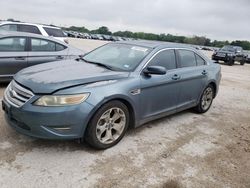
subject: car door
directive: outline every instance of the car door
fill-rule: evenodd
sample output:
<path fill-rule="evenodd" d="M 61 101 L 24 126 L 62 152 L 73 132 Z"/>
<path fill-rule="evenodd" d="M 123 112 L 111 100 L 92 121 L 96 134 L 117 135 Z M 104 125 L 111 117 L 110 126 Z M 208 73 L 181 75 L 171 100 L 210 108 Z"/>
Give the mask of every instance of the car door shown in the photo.
<path fill-rule="evenodd" d="M 10 78 L 20 70 L 26 67 L 27 67 L 27 56 L 28 54 L 26 50 L 27 49 L 26 42 L 26 38 L 24 37 L 6 37 L 0 39 L 0 76 L 3 77 L 10 77 Z"/>
<path fill-rule="evenodd" d="M 65 59 L 67 58 L 67 54 L 68 52 L 67 48 L 63 45 L 60 44 L 53 41 L 48 40 L 44 39 L 36 38 L 30 38 L 30 50 L 28 53 L 28 66 L 31 66 L 43 63 L 51 62 Z"/>
<path fill-rule="evenodd" d="M 148 64 L 147 66 L 151 66 L 153 65 L 166 67 L 167 73 L 164 75 L 153 75 L 147 76 L 142 73 L 141 78 L 141 83 L 140 106 L 141 118 L 145 120 L 150 119 L 155 116 L 165 112 L 175 112 L 176 109 L 177 97 L 179 94 L 180 88 L 178 82 L 178 72 L 176 62 L 176 56 L 174 50 L 163 50 L 158 52 Z"/>
<path fill-rule="evenodd" d="M 178 63 L 180 79 L 180 85 L 181 87 L 180 92 L 178 98 L 178 104 L 177 108 L 187 108 L 195 105 L 197 102 L 207 82 L 207 77 L 208 75 L 206 63 L 204 59 L 194 52 L 190 50 L 180 49 L 181 50 L 177 50 L 178 58 Z"/>

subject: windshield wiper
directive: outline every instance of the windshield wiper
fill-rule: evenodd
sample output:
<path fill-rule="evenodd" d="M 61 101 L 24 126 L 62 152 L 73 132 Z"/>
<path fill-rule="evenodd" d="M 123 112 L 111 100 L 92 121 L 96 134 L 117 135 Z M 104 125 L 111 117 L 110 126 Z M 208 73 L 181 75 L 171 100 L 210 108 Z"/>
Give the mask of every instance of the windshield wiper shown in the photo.
<path fill-rule="evenodd" d="M 105 68 L 110 70 L 114 70 L 115 69 L 111 66 L 101 63 L 87 60 L 83 58 L 79 58 L 82 60 L 88 63 L 95 64 L 99 66 L 105 67 Z"/>

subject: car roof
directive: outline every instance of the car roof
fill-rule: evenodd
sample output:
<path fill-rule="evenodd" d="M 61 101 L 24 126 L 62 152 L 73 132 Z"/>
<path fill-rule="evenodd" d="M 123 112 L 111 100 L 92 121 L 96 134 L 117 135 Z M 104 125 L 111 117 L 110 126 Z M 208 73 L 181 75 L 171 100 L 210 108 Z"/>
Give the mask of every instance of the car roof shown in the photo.
<path fill-rule="evenodd" d="M 55 26 L 40 24 L 32 23 L 20 22 L 16 22 L 6 21 L 2 21 L 0 22 L 1 26 L 3 24 L 18 24 L 21 25 L 19 24 L 27 25 L 36 26 L 49 27 L 47 28 L 61 29 L 61 28 Z"/>
<path fill-rule="evenodd" d="M 150 48 L 186 48 L 193 49 L 195 48 L 191 46 L 186 44 L 174 43 L 169 42 L 153 41 L 139 40 L 136 40 L 132 41 L 124 41 L 118 42 L 116 43 L 127 44 L 134 45 Z"/>
<path fill-rule="evenodd" d="M 7 37 L 30 37 L 43 39 L 47 40 L 51 40 L 51 41 L 59 43 L 65 46 L 66 46 L 68 45 L 63 42 L 52 37 L 43 36 L 43 35 L 36 34 L 25 32 L 8 31 L 1 30 L 0 33 L 0 38 Z"/>

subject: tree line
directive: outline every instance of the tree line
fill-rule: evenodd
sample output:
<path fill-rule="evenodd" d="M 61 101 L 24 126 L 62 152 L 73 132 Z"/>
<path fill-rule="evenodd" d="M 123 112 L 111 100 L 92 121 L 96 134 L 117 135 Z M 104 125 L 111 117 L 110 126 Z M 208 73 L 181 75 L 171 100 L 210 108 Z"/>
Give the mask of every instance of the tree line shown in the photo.
<path fill-rule="evenodd" d="M 84 27 L 85 26 L 81 27 L 71 26 L 72 27 L 63 28 L 61 29 L 75 31 L 83 33 L 101 34 L 118 36 L 123 37 L 139 39 L 152 40 L 171 42 L 179 43 L 183 43 L 196 45 L 205 46 L 217 47 L 221 48 L 225 45 L 231 45 L 240 46 L 245 50 L 250 50 L 250 42 L 245 40 L 238 40 L 230 42 L 226 40 L 226 41 L 212 40 L 204 36 L 194 36 L 190 37 L 184 36 L 180 36 L 169 34 L 159 34 L 140 32 L 123 31 L 119 31 L 112 33 L 109 29 L 109 28 L 105 26 L 99 27 L 100 28 L 94 30 L 90 30 Z M 21 21 L 17 20 L 10 18 L 6 20 L 8 21 L 19 22 Z"/>
<path fill-rule="evenodd" d="M 250 50 L 250 42 L 248 41 L 242 41 L 238 40 L 230 42 L 226 40 L 226 41 L 212 40 L 204 36 L 193 36 L 191 37 L 174 35 L 170 34 L 159 34 L 140 32 L 123 31 L 119 31 L 112 33 L 109 29 L 109 28 L 105 26 L 99 27 L 100 28 L 94 30 L 90 30 L 84 27 L 80 27 L 72 26 L 67 28 L 63 28 L 63 29 L 85 33 L 100 34 L 111 35 L 123 37 L 139 39 L 152 40 L 162 41 L 179 43 L 183 43 L 196 45 L 207 46 L 215 47 L 219 47 L 219 48 L 225 45 L 235 45 L 240 46 L 245 50 Z"/>

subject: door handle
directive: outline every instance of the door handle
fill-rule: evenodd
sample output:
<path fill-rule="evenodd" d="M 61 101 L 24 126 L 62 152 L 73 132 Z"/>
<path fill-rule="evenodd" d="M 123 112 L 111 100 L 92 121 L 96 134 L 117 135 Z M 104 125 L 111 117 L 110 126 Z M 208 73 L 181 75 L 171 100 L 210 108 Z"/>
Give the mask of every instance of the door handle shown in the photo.
<path fill-rule="evenodd" d="M 176 74 L 173 76 L 172 75 L 172 80 L 179 80 L 180 78 L 180 76 Z"/>
<path fill-rule="evenodd" d="M 61 56 L 57 56 L 56 59 L 63 59 L 65 57 Z"/>
<path fill-rule="evenodd" d="M 23 57 L 15 57 L 15 60 L 25 60 L 27 58 Z"/>
<path fill-rule="evenodd" d="M 205 70 L 203 70 L 202 75 L 207 75 L 209 73 Z"/>

